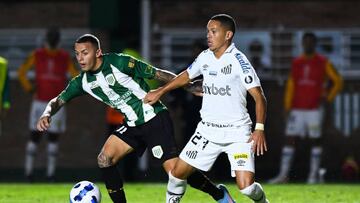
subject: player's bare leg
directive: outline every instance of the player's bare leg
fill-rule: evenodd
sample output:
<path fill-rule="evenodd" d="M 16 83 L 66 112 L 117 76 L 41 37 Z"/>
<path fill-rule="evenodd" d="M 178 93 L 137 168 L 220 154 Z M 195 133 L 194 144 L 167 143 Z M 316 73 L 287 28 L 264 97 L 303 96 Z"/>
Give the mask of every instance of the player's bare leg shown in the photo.
<path fill-rule="evenodd" d="M 116 167 L 116 163 L 122 158 L 132 151 L 134 149 L 126 143 L 115 135 L 110 135 L 103 147 L 98 157 L 98 165 L 102 172 L 103 177 L 108 193 L 111 198 L 113 202 L 120 203 L 126 203 L 125 193 L 123 189 L 123 181 L 120 173 Z"/>
<path fill-rule="evenodd" d="M 261 185 L 258 183 L 254 181 L 254 173 L 249 171 L 235 171 L 236 177 L 236 181 L 237 185 L 240 190 L 240 192 L 251 199 L 256 203 L 268 203 L 268 200 L 267 200 L 264 192 Z"/>

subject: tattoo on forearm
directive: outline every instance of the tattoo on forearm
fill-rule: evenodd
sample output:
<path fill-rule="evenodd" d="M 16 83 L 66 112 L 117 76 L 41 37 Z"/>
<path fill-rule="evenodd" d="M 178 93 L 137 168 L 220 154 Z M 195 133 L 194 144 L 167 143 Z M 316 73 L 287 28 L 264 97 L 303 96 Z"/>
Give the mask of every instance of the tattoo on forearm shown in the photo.
<path fill-rule="evenodd" d="M 175 78 L 176 75 L 170 72 L 163 70 L 158 69 L 156 72 L 155 77 L 155 79 L 166 83 L 170 81 L 174 78 Z"/>
<path fill-rule="evenodd" d="M 48 103 L 48 104 L 45 110 L 43 115 L 47 115 L 51 116 L 55 114 L 65 103 L 65 102 L 57 97 L 53 99 Z"/>

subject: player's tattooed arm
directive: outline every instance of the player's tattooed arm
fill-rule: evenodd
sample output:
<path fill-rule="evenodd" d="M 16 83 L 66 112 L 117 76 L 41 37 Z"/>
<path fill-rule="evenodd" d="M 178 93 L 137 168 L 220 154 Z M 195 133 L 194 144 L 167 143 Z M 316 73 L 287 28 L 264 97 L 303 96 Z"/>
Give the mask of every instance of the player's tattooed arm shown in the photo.
<path fill-rule="evenodd" d="M 170 81 L 177 76 L 173 73 L 165 70 L 160 69 L 156 69 L 156 71 L 154 79 L 155 79 L 162 82 L 166 83 Z"/>
<path fill-rule="evenodd" d="M 61 108 L 65 103 L 66 102 L 62 100 L 58 97 L 56 97 L 51 100 L 50 101 L 47 105 L 41 117 L 45 117 L 46 116 L 50 117 L 55 114 L 55 113 L 61 109 Z"/>

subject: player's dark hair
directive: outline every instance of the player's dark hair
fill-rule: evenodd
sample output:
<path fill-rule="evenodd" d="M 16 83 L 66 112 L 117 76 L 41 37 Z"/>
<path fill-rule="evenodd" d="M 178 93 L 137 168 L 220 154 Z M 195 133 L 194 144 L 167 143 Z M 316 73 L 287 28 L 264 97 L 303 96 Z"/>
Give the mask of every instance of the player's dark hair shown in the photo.
<path fill-rule="evenodd" d="M 222 23 L 220 24 L 229 30 L 233 32 L 233 34 L 235 34 L 236 26 L 235 20 L 229 15 L 225 14 L 219 14 L 212 16 L 210 20 L 220 21 L 218 22 Z"/>
<path fill-rule="evenodd" d="M 312 32 L 305 32 L 302 37 L 303 42 L 305 39 L 311 39 L 312 40 L 316 43 L 317 42 L 317 38 L 315 34 Z"/>
<path fill-rule="evenodd" d="M 76 43 L 84 43 L 88 42 L 90 43 L 98 49 L 100 48 L 100 43 L 99 39 L 95 36 L 91 34 L 85 34 L 81 36 L 76 40 Z"/>
<path fill-rule="evenodd" d="M 59 43 L 60 39 L 60 32 L 58 28 L 56 27 L 52 27 L 47 30 L 46 37 L 46 41 L 50 47 L 51 48 L 53 49 L 57 47 Z"/>

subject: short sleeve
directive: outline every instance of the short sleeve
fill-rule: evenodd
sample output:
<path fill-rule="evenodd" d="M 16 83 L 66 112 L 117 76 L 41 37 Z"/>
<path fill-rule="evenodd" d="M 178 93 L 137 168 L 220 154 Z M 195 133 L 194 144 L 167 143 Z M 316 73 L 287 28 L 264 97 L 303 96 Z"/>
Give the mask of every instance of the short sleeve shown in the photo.
<path fill-rule="evenodd" d="M 191 79 L 195 78 L 200 75 L 201 75 L 200 62 L 201 55 L 200 55 L 193 61 L 192 65 L 191 63 L 187 69 L 188 75 L 189 73 L 189 78 Z"/>
<path fill-rule="evenodd" d="M 240 53 L 236 53 L 235 56 L 237 60 L 240 67 L 240 79 L 242 84 L 246 89 L 247 90 L 252 89 L 250 88 L 261 86 L 260 80 L 257 75 L 253 67 L 245 55 Z"/>
<path fill-rule="evenodd" d="M 69 83 L 67 87 L 60 93 L 59 98 L 64 101 L 67 102 L 76 97 L 87 93 L 83 90 L 81 83 L 82 74 L 80 74 L 72 79 Z"/>
<path fill-rule="evenodd" d="M 129 55 L 125 54 L 121 54 L 116 56 L 121 57 L 119 67 L 121 67 L 122 71 L 123 72 L 130 75 L 141 78 L 153 79 L 155 77 L 156 69 L 151 65 L 147 63 Z"/>

